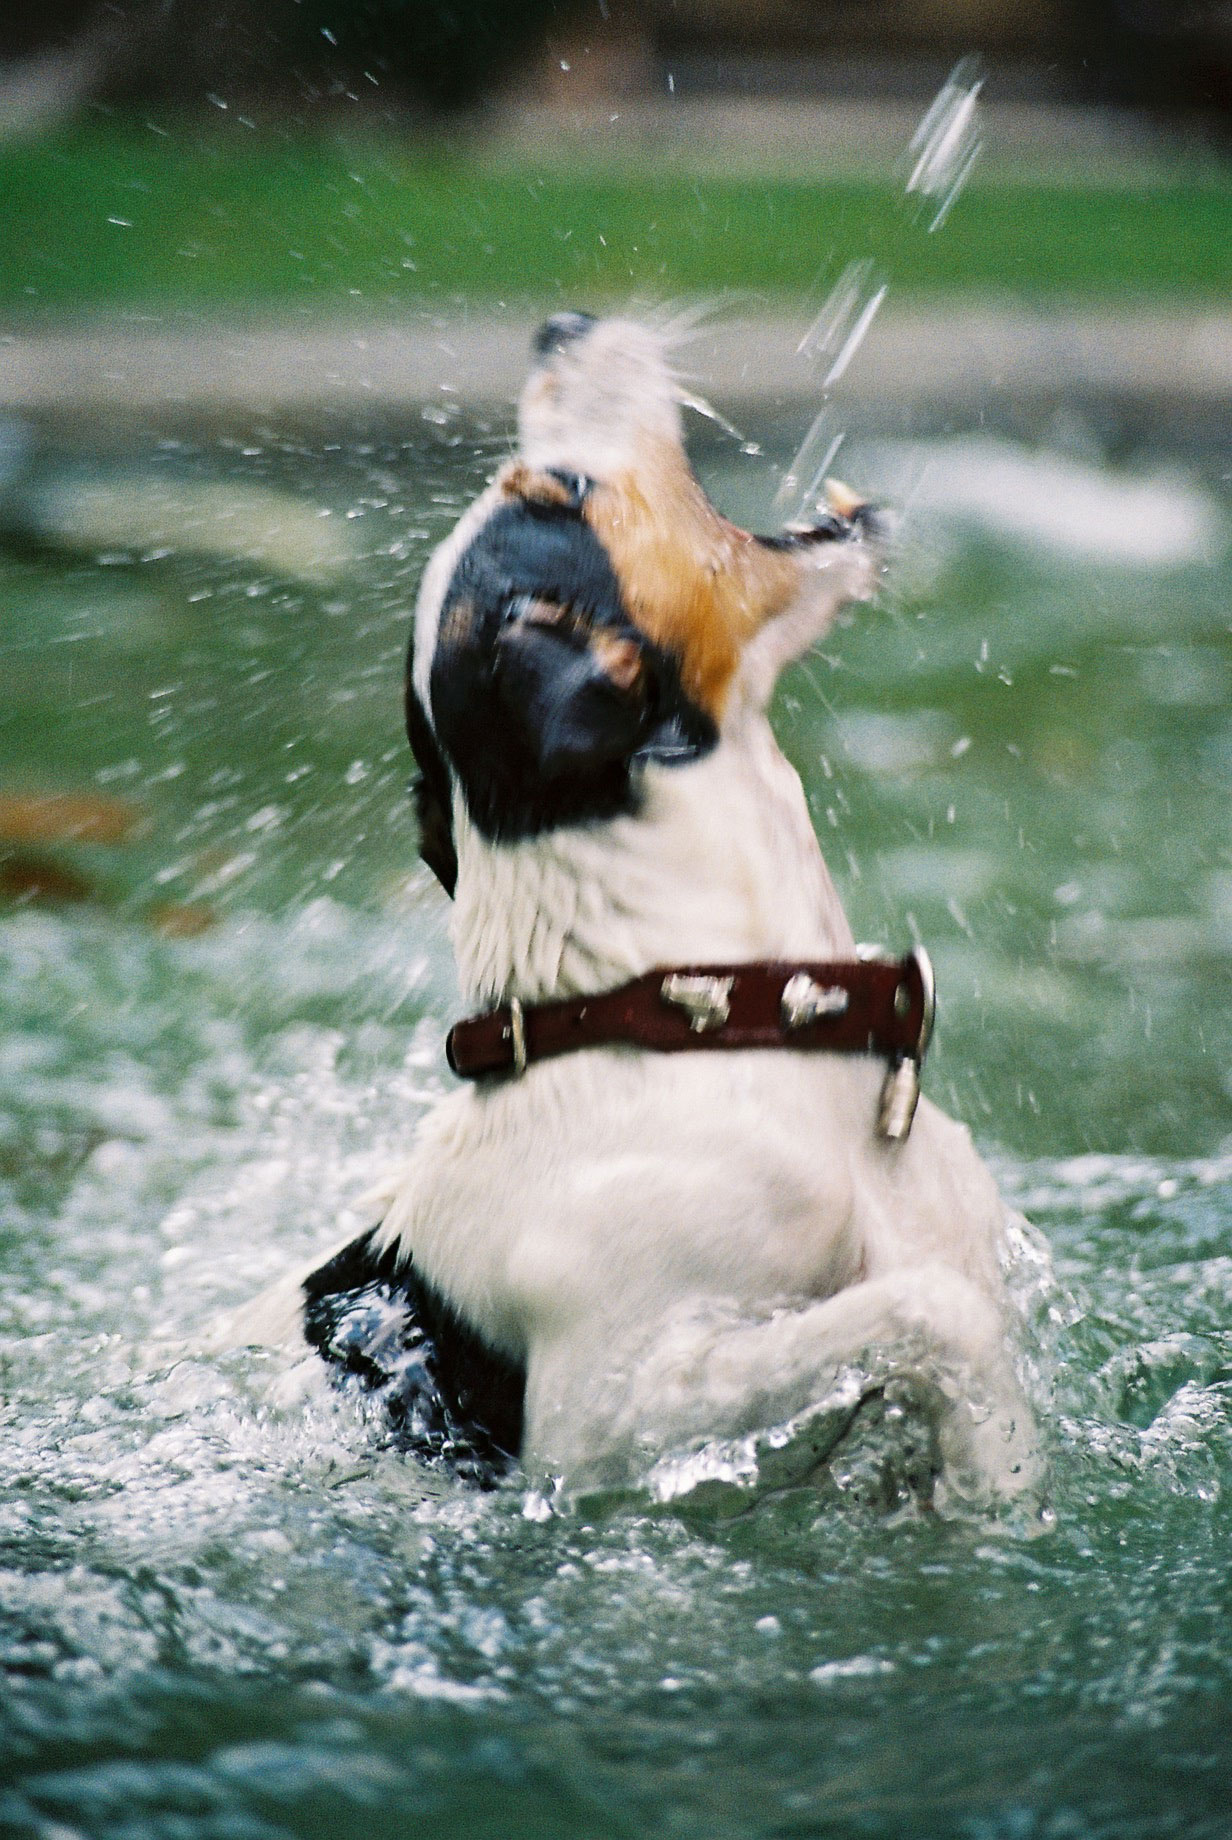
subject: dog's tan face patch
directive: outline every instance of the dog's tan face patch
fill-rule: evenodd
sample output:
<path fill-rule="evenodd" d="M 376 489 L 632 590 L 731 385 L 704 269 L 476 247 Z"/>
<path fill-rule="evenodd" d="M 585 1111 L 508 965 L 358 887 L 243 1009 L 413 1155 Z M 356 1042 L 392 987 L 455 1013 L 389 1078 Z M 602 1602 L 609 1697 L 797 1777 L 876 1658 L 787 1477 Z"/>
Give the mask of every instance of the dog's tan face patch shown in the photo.
<path fill-rule="evenodd" d="M 524 462 L 514 461 L 502 471 L 499 477 L 500 486 L 505 495 L 533 505 L 570 509 L 574 507 L 575 499 L 568 482 L 556 473 L 528 467 Z"/>
<path fill-rule="evenodd" d="M 589 631 L 589 622 L 570 604 L 538 596 L 525 596 L 519 598 L 511 609 L 524 624 L 555 629 L 564 637 L 584 639 Z"/>
<path fill-rule="evenodd" d="M 644 658 L 642 650 L 635 640 L 615 635 L 600 628 L 591 637 L 589 648 L 599 667 L 616 689 L 628 693 L 637 688 L 643 676 Z"/>
<path fill-rule="evenodd" d="M 771 549 L 714 511 L 680 451 L 664 447 L 650 451 L 637 472 L 592 485 L 581 512 L 609 556 L 630 618 L 654 643 L 679 658 L 683 689 L 717 722 L 720 718 L 744 646 L 767 620 L 784 610 L 800 588 L 799 563 L 790 553 Z"/>
<path fill-rule="evenodd" d="M 580 481 L 515 460 L 501 472 L 500 484 L 507 498 L 547 511 L 560 510 L 579 515 L 600 541 L 612 565 L 629 618 L 653 643 L 678 658 L 684 690 L 714 720 L 719 722 L 745 644 L 793 599 L 801 581 L 798 560 L 788 552 L 770 548 L 714 511 L 681 450 L 674 443 L 645 441 L 638 468 L 601 481 Z M 627 653 L 612 661 L 612 682 L 634 674 L 634 661 Z"/>

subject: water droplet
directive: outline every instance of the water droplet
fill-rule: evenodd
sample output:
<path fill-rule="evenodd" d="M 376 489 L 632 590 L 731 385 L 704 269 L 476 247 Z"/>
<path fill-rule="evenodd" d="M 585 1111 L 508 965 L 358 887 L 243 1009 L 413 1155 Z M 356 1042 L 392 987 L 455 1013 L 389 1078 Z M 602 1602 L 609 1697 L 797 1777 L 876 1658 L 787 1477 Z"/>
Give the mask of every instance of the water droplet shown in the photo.
<path fill-rule="evenodd" d="M 783 475 L 775 499 L 775 509 L 780 516 L 789 521 L 802 515 L 813 502 L 845 438 L 845 431 L 838 427 L 833 411 L 827 402 L 819 411 Z"/>
<path fill-rule="evenodd" d="M 930 234 L 943 224 L 971 171 L 983 145 L 977 101 L 985 79 L 976 59 L 966 58 L 956 65 L 916 130 L 908 149 L 913 161 L 905 189 L 936 206 L 928 226 Z"/>
<path fill-rule="evenodd" d="M 679 389 L 677 395 L 682 406 L 691 409 L 712 421 L 741 445 L 741 450 L 745 452 L 751 451 L 760 452 L 755 443 L 749 443 L 739 429 L 705 399 L 693 393 Z"/>
<path fill-rule="evenodd" d="M 798 344 L 797 351 L 818 368 L 825 366 L 821 382 L 824 402 L 784 474 L 774 501 L 779 515 L 789 519 L 803 515 L 814 503 L 846 434 L 833 417 L 827 396 L 854 359 L 887 293 L 888 284 L 870 258 L 848 262 L 829 292 L 822 307 Z"/>
<path fill-rule="evenodd" d="M 845 372 L 860 346 L 887 292 L 887 284 L 871 260 L 867 258 L 847 263 L 821 309 L 796 349 L 816 365 L 828 362 L 822 381 L 822 389 L 829 389 Z"/>

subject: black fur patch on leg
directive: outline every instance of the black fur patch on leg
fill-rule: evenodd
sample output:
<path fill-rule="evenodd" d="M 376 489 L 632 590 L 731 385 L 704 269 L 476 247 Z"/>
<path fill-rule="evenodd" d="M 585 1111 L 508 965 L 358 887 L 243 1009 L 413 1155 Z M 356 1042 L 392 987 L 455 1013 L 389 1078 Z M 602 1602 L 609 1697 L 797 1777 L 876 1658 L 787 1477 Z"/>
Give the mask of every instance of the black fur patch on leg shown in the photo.
<path fill-rule="evenodd" d="M 303 1282 L 305 1338 L 338 1372 L 340 1383 L 350 1377 L 381 1398 L 397 1447 L 424 1460 L 445 1465 L 460 1478 L 490 1489 L 516 1464 L 522 1442 L 525 1371 L 522 1365 L 493 1351 L 408 1262 L 398 1263 L 394 1247 L 378 1253 L 375 1228 L 351 1243 Z"/>

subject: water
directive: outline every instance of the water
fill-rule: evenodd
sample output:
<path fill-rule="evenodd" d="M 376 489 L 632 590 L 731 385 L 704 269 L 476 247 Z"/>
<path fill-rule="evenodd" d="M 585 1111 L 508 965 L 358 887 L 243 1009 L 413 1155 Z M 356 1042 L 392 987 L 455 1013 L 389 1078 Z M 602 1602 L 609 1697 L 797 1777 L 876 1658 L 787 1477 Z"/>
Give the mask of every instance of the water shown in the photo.
<path fill-rule="evenodd" d="M 823 304 L 796 347 L 818 374 L 822 404 L 781 476 L 774 502 L 779 522 L 788 523 L 805 517 L 820 505 L 819 493 L 846 438 L 846 425 L 831 395 L 859 350 L 889 291 L 889 280 L 870 257 L 849 259 L 828 290 Z M 978 103 L 984 80 L 979 60 L 969 56 L 956 65 L 920 121 L 910 141 L 903 164 L 904 193 L 917 223 L 927 217 L 926 231 L 933 233 L 943 225 L 979 158 L 984 141 Z"/>
<path fill-rule="evenodd" d="M 1050 1450 L 1052 1530 L 870 1511 L 854 1492 L 789 1490 L 733 1518 L 685 1498 L 539 1520 L 518 1487 L 475 1498 L 387 1450 L 361 1402 L 330 1391 L 316 1366 L 201 1353 L 202 1326 L 346 1226 L 350 1208 L 443 1084 L 441 1037 L 454 1000 L 440 895 L 415 866 L 397 696 L 410 597 L 422 560 L 500 452 L 500 435 L 448 417 L 390 434 L 246 429 L 193 442 L 33 440 L 29 492 L 86 466 L 183 506 L 289 493 L 286 529 L 307 531 L 321 509 L 351 533 L 335 571 L 227 559 L 222 541 L 149 528 L 113 493 L 113 534 L 8 549 L 0 560 L 0 822 L 15 828 L 13 790 L 53 789 L 123 802 L 111 835 L 4 845 L 12 901 L 0 916 L 0 1224 L 8 1273 L 1 1304 L 0 1830 L 50 1839 L 437 1833 L 462 1836 L 936 1836 L 936 1840 L 1227 1835 L 1232 1824 L 1232 1536 L 1229 1532 L 1232 1233 L 1232 647 L 1227 486 L 1198 451 L 1105 458 L 1090 429 L 1056 451 L 1003 442 L 853 445 L 846 472 L 862 488 L 888 482 L 908 507 L 897 573 L 881 607 L 860 610 L 783 684 L 776 716 L 859 935 L 901 945 L 919 934 L 937 959 L 943 1011 L 925 1084 L 963 1118 L 1052 1247 L 1055 1281 L 1021 1258 L 1028 1350 Z M 766 516 L 765 464 L 716 447 L 702 458 L 726 508 Z"/>
<path fill-rule="evenodd" d="M 959 60 L 917 127 L 908 149 L 909 170 L 905 184 L 907 194 L 919 200 L 927 215 L 927 230 L 934 233 L 945 221 L 982 150 L 983 134 L 979 114 L 979 97 L 985 80 L 978 58 L 970 57 Z"/>

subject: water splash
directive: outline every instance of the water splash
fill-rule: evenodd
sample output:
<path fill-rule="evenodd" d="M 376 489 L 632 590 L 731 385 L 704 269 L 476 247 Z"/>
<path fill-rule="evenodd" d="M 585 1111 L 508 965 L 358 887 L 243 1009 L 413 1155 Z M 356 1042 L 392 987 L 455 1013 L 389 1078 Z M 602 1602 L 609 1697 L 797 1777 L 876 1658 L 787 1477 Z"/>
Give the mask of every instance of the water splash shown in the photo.
<path fill-rule="evenodd" d="M 830 405 L 825 403 L 811 425 L 795 455 L 784 473 L 774 500 L 775 512 L 788 522 L 800 517 L 815 499 L 818 486 L 828 473 L 845 438 L 845 431 L 837 427 L 837 420 Z M 801 480 L 809 482 L 802 487 Z"/>
<path fill-rule="evenodd" d="M 683 408 L 689 409 L 714 423 L 738 444 L 742 453 L 751 456 L 760 456 L 762 449 L 760 443 L 749 439 L 740 429 L 703 397 L 678 385 L 677 399 Z"/>
<path fill-rule="evenodd" d="M 957 64 L 918 126 L 908 148 L 913 162 L 905 187 L 907 195 L 914 195 L 936 207 L 927 228 L 934 233 L 944 222 L 961 191 L 981 151 L 983 142 L 977 102 L 985 80 L 978 59 L 967 57 Z"/>
<path fill-rule="evenodd" d="M 822 406 L 782 477 L 774 502 L 777 514 L 787 522 L 806 516 L 816 505 L 819 491 L 845 437 L 828 397 L 854 360 L 888 292 L 889 280 L 870 257 L 847 262 L 796 349 L 820 375 Z M 977 59 L 967 57 L 957 64 L 920 122 L 908 146 L 905 193 L 934 208 L 927 230 L 936 231 L 946 219 L 981 151 L 982 136 L 977 103 L 985 79 Z"/>
<path fill-rule="evenodd" d="M 822 307 L 796 348 L 816 369 L 825 366 L 821 381 L 824 402 L 783 476 L 775 500 L 776 511 L 785 518 L 798 517 L 812 507 L 845 437 L 828 400 L 828 393 L 849 367 L 886 295 L 888 283 L 870 258 L 848 262 L 827 296 Z"/>
<path fill-rule="evenodd" d="M 858 350 L 886 294 L 888 285 L 869 258 L 848 263 L 819 313 L 799 343 L 796 351 L 818 364 L 830 358 L 821 386 L 827 390 L 841 378 Z"/>

